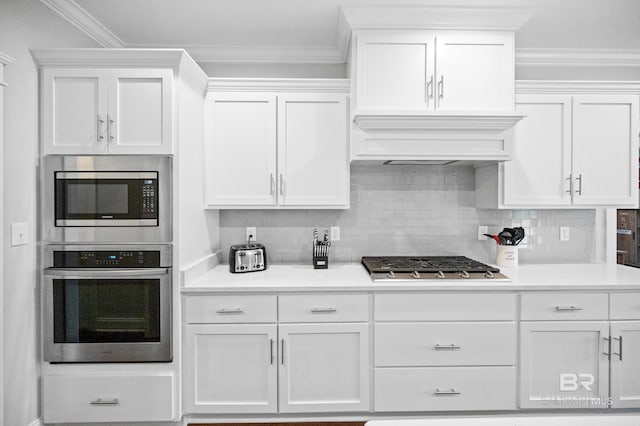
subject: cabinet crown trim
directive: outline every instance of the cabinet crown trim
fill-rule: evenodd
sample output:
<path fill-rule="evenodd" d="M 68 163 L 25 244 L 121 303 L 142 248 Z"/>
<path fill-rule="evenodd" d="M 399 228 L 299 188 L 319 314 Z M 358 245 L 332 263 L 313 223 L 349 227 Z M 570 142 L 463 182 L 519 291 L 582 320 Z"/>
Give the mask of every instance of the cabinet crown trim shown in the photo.
<path fill-rule="evenodd" d="M 306 92 L 317 93 L 344 93 L 349 94 L 351 89 L 351 79 L 292 79 L 270 78 L 210 78 L 208 84 L 208 92 L 297 92 L 302 93 Z"/>
<path fill-rule="evenodd" d="M 596 94 L 600 93 L 605 94 L 619 94 L 640 95 L 640 81 L 589 81 L 527 80 L 516 80 L 515 86 L 517 94 Z"/>
<path fill-rule="evenodd" d="M 520 28 L 533 14 L 533 9 L 518 7 L 490 6 L 478 6 L 474 7 L 433 5 L 424 7 L 386 7 L 382 6 L 342 7 L 341 9 L 345 19 L 352 29 L 402 29 L 467 30 L 503 30 L 514 31 Z"/>
<path fill-rule="evenodd" d="M 12 62 L 14 62 L 14 58 L 0 52 L 0 64 L 6 65 Z"/>
<path fill-rule="evenodd" d="M 585 67 L 640 67 L 640 49 L 583 49 L 553 48 L 540 49 L 538 48 L 518 48 L 515 55 L 516 61 L 516 66 L 552 66 Z"/>
<path fill-rule="evenodd" d="M 37 64 L 42 67 L 48 66 L 55 67 L 97 67 L 104 68 L 111 67 L 136 68 L 167 67 L 178 68 L 181 64 L 184 56 L 189 54 L 183 49 L 109 49 L 101 48 L 97 49 L 89 48 L 77 48 L 64 49 L 31 49 L 32 56 Z"/>

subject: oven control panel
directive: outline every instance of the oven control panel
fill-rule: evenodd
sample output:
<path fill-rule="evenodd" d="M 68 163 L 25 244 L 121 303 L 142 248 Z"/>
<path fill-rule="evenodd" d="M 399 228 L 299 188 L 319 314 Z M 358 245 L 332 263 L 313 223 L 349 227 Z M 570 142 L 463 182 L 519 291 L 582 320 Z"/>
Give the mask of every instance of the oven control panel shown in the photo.
<path fill-rule="evenodd" d="M 53 251 L 53 266 L 63 268 L 152 268 L 160 266 L 160 251 Z"/>

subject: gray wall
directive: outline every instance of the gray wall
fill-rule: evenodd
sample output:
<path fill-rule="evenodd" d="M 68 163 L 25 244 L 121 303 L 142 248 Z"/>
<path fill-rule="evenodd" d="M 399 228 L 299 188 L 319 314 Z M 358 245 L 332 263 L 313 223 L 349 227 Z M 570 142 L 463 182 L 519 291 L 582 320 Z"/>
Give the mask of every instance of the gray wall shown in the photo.
<path fill-rule="evenodd" d="M 475 208 L 475 172 L 471 166 L 391 166 L 360 164 L 351 166 L 351 206 L 349 210 L 327 211 L 318 210 L 276 211 L 262 210 L 258 211 L 228 210 L 220 212 L 221 244 L 226 262 L 229 246 L 244 241 L 245 226 L 257 226 L 257 240 L 266 245 L 269 259 L 272 263 L 310 263 L 312 231 L 314 227 L 323 229 L 336 225 L 341 227 L 341 240 L 333 243 L 330 252 L 330 262 L 344 262 L 359 261 L 361 256 L 402 254 L 409 255 L 464 255 L 486 262 L 495 262 L 495 244 L 491 241 L 477 241 L 477 225 L 488 225 L 491 233 L 499 232 L 503 227 L 524 226 L 529 237 L 520 245 L 520 263 L 594 262 L 595 242 L 594 230 L 595 214 L 593 210 L 488 210 Z M 571 226 L 571 240 L 566 242 L 559 241 L 559 226 Z"/>

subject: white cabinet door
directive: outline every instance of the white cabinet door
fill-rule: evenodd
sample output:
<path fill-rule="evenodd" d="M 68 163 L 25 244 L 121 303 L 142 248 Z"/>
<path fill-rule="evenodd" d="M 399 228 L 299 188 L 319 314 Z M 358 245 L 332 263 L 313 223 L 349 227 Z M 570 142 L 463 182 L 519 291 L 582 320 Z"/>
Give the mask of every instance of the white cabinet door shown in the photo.
<path fill-rule="evenodd" d="M 383 31 L 363 31 L 357 35 L 356 55 L 357 59 L 357 110 L 421 110 L 434 109 L 433 87 L 434 79 L 434 33 L 422 31 L 411 32 Z"/>
<path fill-rule="evenodd" d="M 172 149 L 172 71 L 167 69 L 121 69 L 110 72 L 109 90 L 108 133 L 110 154 L 170 154 Z"/>
<path fill-rule="evenodd" d="M 520 322 L 520 408 L 573 409 L 593 408 L 598 409 L 606 408 L 609 391 L 609 368 L 608 349 L 609 326 L 607 321 L 586 322 L 560 321 L 556 322 Z"/>
<path fill-rule="evenodd" d="M 277 385 L 276 324 L 235 325 L 185 325 L 186 337 L 184 393 L 185 391 L 185 412 L 190 413 L 273 413 L 277 411 Z"/>
<path fill-rule="evenodd" d="M 108 88 L 108 71 L 93 70 L 45 68 L 42 75 L 43 154 L 102 154 L 107 153 L 108 142 L 106 132 Z"/>
<path fill-rule="evenodd" d="M 554 206 L 571 205 L 571 199 L 569 178 L 571 174 L 571 97 L 563 95 L 518 95 L 516 101 L 516 110 L 526 116 L 515 127 L 512 151 L 512 160 L 504 163 L 504 206 L 526 206 L 545 205 Z"/>
<path fill-rule="evenodd" d="M 627 322 L 611 322 L 611 343 L 612 347 L 611 352 L 611 395 L 613 408 L 636 408 L 640 407 L 640 359 L 637 357 L 640 352 L 640 321 L 629 321 Z"/>
<path fill-rule="evenodd" d="M 276 96 L 271 94 L 251 93 L 217 93 L 207 96 L 208 131 L 205 133 L 213 136 L 205 142 L 206 204 L 210 207 L 233 206 L 239 207 L 248 206 L 272 206 L 276 204 Z"/>
<path fill-rule="evenodd" d="M 586 95 L 573 97 L 573 169 L 574 191 L 573 203 L 577 205 L 638 205 L 638 123 L 639 117 L 637 96 Z"/>
<path fill-rule="evenodd" d="M 436 87 L 437 109 L 442 110 L 512 110 L 514 106 L 514 37 L 512 32 L 461 32 L 439 32 L 436 38 Z"/>
<path fill-rule="evenodd" d="M 345 95 L 329 94 L 322 95 L 294 94 L 278 95 L 278 182 L 279 204 L 283 206 L 319 206 L 324 207 L 348 205 L 349 187 L 349 167 L 346 118 L 347 112 Z"/>
<path fill-rule="evenodd" d="M 309 412 L 344 412 L 365 411 L 369 409 L 369 337 L 367 323 L 345 323 L 341 324 L 299 324 L 279 325 L 281 342 L 279 383 L 280 413 Z"/>

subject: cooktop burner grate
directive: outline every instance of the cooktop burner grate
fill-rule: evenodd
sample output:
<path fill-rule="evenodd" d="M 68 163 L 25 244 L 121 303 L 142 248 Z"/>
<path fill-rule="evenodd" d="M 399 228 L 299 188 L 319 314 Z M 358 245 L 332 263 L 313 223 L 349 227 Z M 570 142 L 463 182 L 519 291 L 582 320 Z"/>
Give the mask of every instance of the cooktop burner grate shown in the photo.
<path fill-rule="evenodd" d="M 469 273 L 478 272 L 500 272 L 498 268 L 490 266 L 463 256 L 386 256 L 382 257 L 362 257 L 362 263 L 370 273 L 380 273 L 393 271 L 398 273 L 418 271 L 418 273 L 439 272 L 460 272 L 465 271 Z"/>

